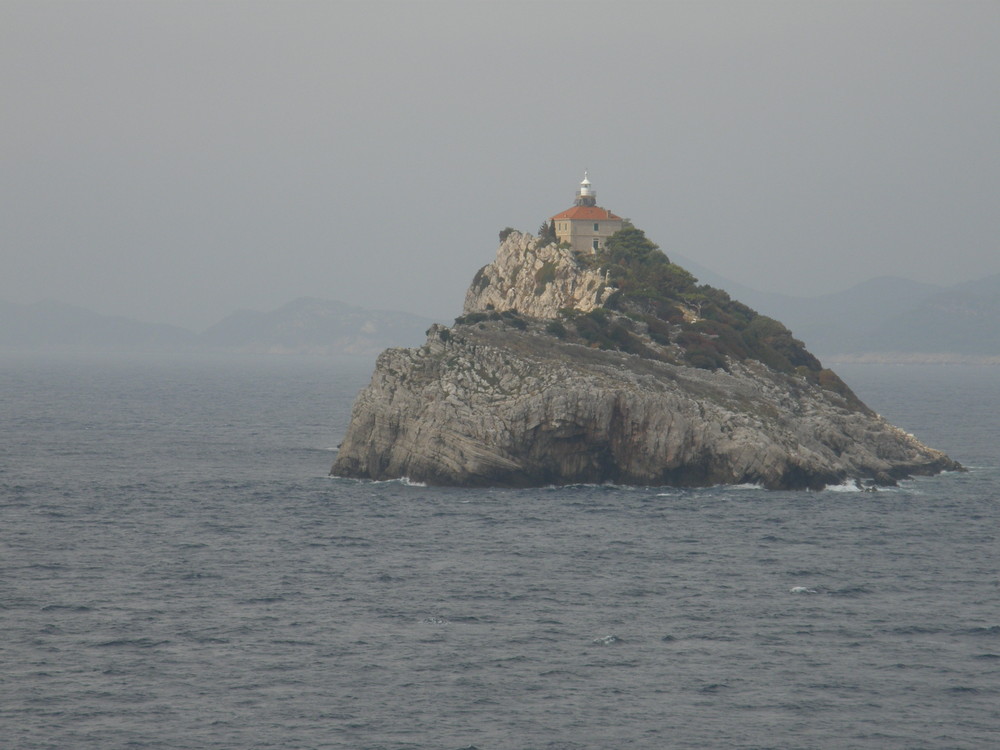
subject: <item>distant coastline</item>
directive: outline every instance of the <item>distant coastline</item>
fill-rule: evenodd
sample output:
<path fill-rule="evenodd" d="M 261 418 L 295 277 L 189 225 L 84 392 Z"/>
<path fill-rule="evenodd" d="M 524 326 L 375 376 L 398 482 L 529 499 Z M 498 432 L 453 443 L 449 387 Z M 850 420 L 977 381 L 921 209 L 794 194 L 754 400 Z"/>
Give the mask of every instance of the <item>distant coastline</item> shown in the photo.
<path fill-rule="evenodd" d="M 908 365 L 924 365 L 928 364 L 943 365 L 960 365 L 995 366 L 1000 365 L 1000 355 L 969 355 L 954 353 L 885 352 L 870 352 L 868 353 L 840 354 L 820 356 L 821 360 L 828 365 L 849 364 Z"/>
<path fill-rule="evenodd" d="M 26 304 L 0 303 L 0 351 L 179 353 L 214 352 L 279 355 L 341 355 L 374 356 L 388 347 L 420 345 L 432 320 L 403 312 L 372 310 L 349 305 L 338 301 L 313 298 L 299 298 L 277 309 L 265 312 L 244 310 L 233 313 L 201 333 L 170 325 L 143 322 L 119 316 L 111 316 L 56 302 Z"/>

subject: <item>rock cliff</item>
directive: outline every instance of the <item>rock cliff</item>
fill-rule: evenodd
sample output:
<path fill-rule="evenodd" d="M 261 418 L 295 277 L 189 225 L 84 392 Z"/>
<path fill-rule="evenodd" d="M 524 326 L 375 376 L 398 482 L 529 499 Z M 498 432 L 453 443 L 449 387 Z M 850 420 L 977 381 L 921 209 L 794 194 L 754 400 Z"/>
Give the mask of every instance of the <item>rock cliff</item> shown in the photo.
<path fill-rule="evenodd" d="M 561 309 L 573 309 L 588 312 L 602 305 L 615 290 L 609 286 L 606 274 L 598 269 L 581 267 L 571 250 L 553 243 L 539 247 L 538 239 L 529 234 L 513 232 L 500 244 L 496 260 L 479 271 L 467 292 L 464 307 L 464 314 L 494 310 L 499 311 L 512 310 L 537 318 L 557 318 Z"/>
<path fill-rule="evenodd" d="M 433 325 L 422 348 L 386 350 L 379 358 L 370 384 L 360 395 L 331 473 L 336 476 L 377 479 L 405 477 L 430 484 L 472 486 L 531 486 L 578 483 L 693 486 L 752 483 L 775 489 L 818 488 L 852 479 L 888 483 L 904 476 L 961 468 L 954 461 L 891 425 L 867 408 L 836 376 L 821 367 L 783 327 L 730 300 L 724 293 L 700 286 L 653 248 L 652 263 L 636 275 L 626 268 L 635 256 L 580 257 L 553 244 L 543 248 L 531 235 L 514 234 L 501 245 L 496 262 L 479 271 L 466 297 L 465 313 L 452 328 Z M 651 294 L 636 279 L 657 278 L 659 293 Z"/>

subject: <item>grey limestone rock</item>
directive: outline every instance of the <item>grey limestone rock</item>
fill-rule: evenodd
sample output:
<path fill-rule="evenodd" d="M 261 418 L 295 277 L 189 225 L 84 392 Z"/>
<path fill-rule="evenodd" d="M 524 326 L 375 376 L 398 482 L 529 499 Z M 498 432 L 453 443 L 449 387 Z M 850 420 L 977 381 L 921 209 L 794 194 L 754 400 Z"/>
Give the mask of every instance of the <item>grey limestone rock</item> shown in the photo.
<path fill-rule="evenodd" d="M 555 318 L 561 309 L 570 307 L 585 313 L 602 305 L 614 291 L 607 283 L 605 275 L 597 269 L 587 269 L 580 266 L 570 249 L 554 244 L 540 246 L 538 240 L 530 234 L 513 232 L 500 244 L 496 260 L 479 271 L 470 286 L 465 298 L 464 313 L 513 310 L 537 318 Z"/>
<path fill-rule="evenodd" d="M 425 345 L 412 349 L 390 349 L 380 354 L 370 384 L 359 396 L 331 473 L 336 476 L 382 480 L 402 477 L 434 485 L 522 487 L 582 483 L 690 486 L 753 483 L 775 489 L 818 488 L 851 480 L 890 483 L 903 476 L 961 468 L 957 463 L 883 420 L 852 396 L 822 388 L 793 373 L 778 372 L 755 360 L 731 361 L 727 369 L 699 369 L 671 359 L 661 346 L 658 358 L 594 348 L 558 338 L 545 324 L 560 308 L 598 306 L 610 292 L 598 270 L 583 272 L 568 252 L 553 246 L 539 253 L 529 235 L 516 235 L 502 244 L 497 262 L 479 273 L 466 299 L 465 312 L 481 314 L 453 327 L 431 326 Z M 495 311 L 515 310 L 528 317 L 511 321 Z M 546 269 L 547 290 L 534 277 Z"/>

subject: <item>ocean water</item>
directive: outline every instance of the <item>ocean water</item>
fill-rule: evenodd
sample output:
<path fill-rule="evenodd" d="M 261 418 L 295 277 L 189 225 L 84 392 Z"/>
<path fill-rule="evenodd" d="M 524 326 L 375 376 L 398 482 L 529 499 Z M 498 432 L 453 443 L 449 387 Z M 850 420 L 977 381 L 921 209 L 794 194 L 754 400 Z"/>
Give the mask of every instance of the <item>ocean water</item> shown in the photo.
<path fill-rule="evenodd" d="M 695 490 L 592 487 L 473 491 L 339 480 L 326 476 L 355 395 L 370 376 L 371 361 L 310 358 L 69 358 L 10 355 L 0 359 L 0 746 L 8 748 L 336 748 L 378 749 L 843 748 L 986 748 L 1000 746 L 1000 369 L 984 367 L 858 365 L 836 369 L 871 407 L 968 466 L 971 471 L 915 480 L 886 491 L 766 492 L 749 486 Z"/>

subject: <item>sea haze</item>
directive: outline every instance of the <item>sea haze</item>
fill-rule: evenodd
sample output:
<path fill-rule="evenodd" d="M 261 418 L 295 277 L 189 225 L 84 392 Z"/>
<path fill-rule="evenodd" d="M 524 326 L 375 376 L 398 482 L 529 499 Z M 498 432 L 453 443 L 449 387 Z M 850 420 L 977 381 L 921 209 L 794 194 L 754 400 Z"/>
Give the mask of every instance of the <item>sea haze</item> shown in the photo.
<path fill-rule="evenodd" d="M 443 489 L 327 478 L 354 396 L 371 375 L 371 359 L 301 357 L 73 358 L 23 356 L 0 359 L 2 410 L 0 626 L 3 630 L 0 721 L 6 746 L 17 748 L 350 748 L 360 750 L 560 748 L 981 748 L 995 745 L 1000 731 L 1000 619 L 996 530 L 1000 519 L 1000 380 L 994 367 L 854 365 L 837 370 L 873 409 L 969 466 L 971 471 L 911 481 L 885 491 L 766 492 L 749 486 L 703 489 L 576 487 L 515 491 Z"/>

